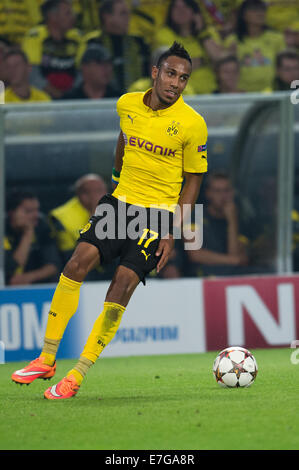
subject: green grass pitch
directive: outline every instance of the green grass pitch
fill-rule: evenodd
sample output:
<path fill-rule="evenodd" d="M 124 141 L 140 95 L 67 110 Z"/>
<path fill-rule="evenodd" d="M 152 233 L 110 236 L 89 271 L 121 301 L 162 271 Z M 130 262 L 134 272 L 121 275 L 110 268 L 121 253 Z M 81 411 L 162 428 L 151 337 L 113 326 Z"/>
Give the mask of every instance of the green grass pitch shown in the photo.
<path fill-rule="evenodd" d="M 51 384 L 57 383 L 74 364 L 73 360 L 59 360 L 56 376 L 49 381 L 38 380 L 28 386 L 19 386 L 11 381 L 10 376 L 15 369 L 23 367 L 26 363 L 8 363 L 0 366 L 0 449 L 58 449 L 155 450 L 250 449 L 299 449 L 298 397 L 299 383 L 299 366 L 290 362 L 291 349 L 252 350 L 258 363 L 259 371 L 255 382 L 249 389 L 224 389 L 217 385 L 211 370 L 216 353 L 120 358 L 100 358 L 89 372 L 76 397 L 66 400 L 50 401 L 43 399 L 43 391 Z"/>

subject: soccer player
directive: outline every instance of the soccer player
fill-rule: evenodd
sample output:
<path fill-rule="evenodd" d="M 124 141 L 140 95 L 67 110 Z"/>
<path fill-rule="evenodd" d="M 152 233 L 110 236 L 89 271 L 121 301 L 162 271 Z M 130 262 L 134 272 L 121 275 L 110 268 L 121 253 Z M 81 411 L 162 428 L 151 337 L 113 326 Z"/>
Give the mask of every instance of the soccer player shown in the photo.
<path fill-rule="evenodd" d="M 77 309 L 81 284 L 90 270 L 100 263 L 105 264 L 119 256 L 120 261 L 106 295 L 102 312 L 95 322 L 78 362 L 59 383 L 48 388 L 43 395 L 48 399 L 63 399 L 71 397 L 77 393 L 87 371 L 114 336 L 120 324 L 122 316 L 133 293 L 140 281 L 145 282 L 145 276 L 156 267 L 158 272 L 166 265 L 174 244 L 174 230 L 181 226 L 188 208 L 193 207 L 198 197 L 203 175 L 207 170 L 207 128 L 203 117 L 184 102 L 181 95 L 191 74 L 192 64 L 189 54 L 183 47 L 175 42 L 172 47 L 162 54 L 152 69 L 153 87 L 145 92 L 129 93 L 120 97 L 117 104 L 121 130 L 119 135 L 113 171 L 113 180 L 117 185 L 112 195 L 108 194 L 101 199 L 94 215 L 81 232 L 79 242 L 71 258 L 66 265 L 62 273 L 51 303 L 42 352 L 39 357 L 24 368 L 14 373 L 11 378 L 17 383 L 30 383 L 37 378 L 51 378 L 55 373 L 55 359 L 57 350 L 68 322 Z M 113 213 L 115 226 L 130 228 L 135 213 L 144 208 L 146 212 L 146 220 L 139 228 L 139 238 L 129 236 L 101 237 L 99 229 L 105 221 L 104 212 Z M 161 212 L 157 230 L 149 229 L 148 221 L 154 210 Z M 161 219 L 165 220 L 165 213 L 169 223 L 162 223 Z"/>

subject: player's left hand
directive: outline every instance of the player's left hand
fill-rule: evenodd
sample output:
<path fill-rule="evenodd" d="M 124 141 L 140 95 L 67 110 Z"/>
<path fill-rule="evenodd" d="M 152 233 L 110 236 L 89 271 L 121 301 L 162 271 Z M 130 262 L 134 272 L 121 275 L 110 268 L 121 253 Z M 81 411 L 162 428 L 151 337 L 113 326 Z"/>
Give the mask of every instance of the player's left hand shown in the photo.
<path fill-rule="evenodd" d="M 161 256 L 161 257 L 157 265 L 157 273 L 159 273 L 167 263 L 169 259 L 171 253 L 174 247 L 174 239 L 172 235 L 168 235 L 168 236 L 161 239 L 159 243 L 158 248 L 155 254 L 157 256 Z"/>

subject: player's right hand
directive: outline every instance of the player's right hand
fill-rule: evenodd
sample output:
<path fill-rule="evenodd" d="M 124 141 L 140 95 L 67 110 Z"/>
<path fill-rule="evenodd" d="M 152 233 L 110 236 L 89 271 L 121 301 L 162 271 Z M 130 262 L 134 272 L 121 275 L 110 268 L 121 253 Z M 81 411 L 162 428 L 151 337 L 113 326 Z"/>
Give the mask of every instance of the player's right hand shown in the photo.
<path fill-rule="evenodd" d="M 168 235 L 168 236 L 161 239 L 159 243 L 158 248 L 155 254 L 157 257 L 161 256 L 161 257 L 157 265 L 157 273 L 159 273 L 167 263 L 169 259 L 171 253 L 174 247 L 174 240 L 172 235 Z"/>

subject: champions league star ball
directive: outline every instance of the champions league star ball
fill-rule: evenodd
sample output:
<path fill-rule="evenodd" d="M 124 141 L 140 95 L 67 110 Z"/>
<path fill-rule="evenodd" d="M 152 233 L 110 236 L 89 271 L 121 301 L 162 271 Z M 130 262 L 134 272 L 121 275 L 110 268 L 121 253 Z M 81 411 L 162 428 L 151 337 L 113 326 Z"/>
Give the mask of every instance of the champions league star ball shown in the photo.
<path fill-rule="evenodd" d="M 213 365 L 213 371 L 216 381 L 220 386 L 233 388 L 242 387 L 249 387 L 254 381 L 258 371 L 258 367 L 255 358 L 248 350 L 241 347 L 236 347 L 232 346 L 222 350 L 216 358 Z"/>

